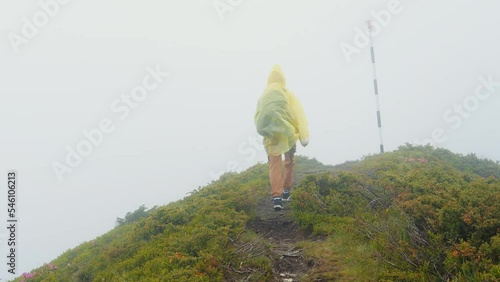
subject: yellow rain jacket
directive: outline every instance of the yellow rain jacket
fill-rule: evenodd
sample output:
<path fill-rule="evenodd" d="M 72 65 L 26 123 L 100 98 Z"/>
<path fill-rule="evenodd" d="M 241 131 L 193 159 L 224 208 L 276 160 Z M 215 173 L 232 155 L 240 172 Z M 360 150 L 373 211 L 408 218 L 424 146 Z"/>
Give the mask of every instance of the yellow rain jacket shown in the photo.
<path fill-rule="evenodd" d="M 254 119 L 257 131 L 264 138 L 263 142 L 268 155 L 280 155 L 289 151 L 296 143 L 299 140 L 304 147 L 309 143 L 309 133 L 307 121 L 303 108 L 300 102 L 294 94 L 286 88 L 286 79 L 279 65 L 275 65 L 268 78 L 268 86 L 259 99 Z"/>

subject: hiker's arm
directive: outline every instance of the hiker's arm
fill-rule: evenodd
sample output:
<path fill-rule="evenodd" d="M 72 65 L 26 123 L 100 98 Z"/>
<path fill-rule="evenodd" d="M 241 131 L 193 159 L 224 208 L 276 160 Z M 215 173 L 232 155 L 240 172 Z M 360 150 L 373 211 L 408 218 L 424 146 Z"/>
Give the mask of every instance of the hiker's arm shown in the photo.
<path fill-rule="evenodd" d="M 299 139 L 301 143 L 302 146 L 307 146 L 309 142 L 309 134 L 307 118 L 306 117 L 302 106 L 300 102 L 295 95 L 291 92 L 289 92 L 291 105 L 291 109 L 295 120 L 295 124 L 297 131 L 299 134 Z"/>

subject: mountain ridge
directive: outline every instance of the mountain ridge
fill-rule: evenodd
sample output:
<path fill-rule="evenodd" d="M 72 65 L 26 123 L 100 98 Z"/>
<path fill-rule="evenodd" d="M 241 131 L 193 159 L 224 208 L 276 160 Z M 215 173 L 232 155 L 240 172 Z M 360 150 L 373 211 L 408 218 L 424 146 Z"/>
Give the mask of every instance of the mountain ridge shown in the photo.
<path fill-rule="evenodd" d="M 324 165 L 314 159 L 297 156 L 296 173 L 296 188 L 293 193 L 293 202 L 286 204 L 284 214 L 263 212 L 267 209 L 272 210 L 268 196 L 269 183 L 266 164 L 258 164 L 241 173 L 225 173 L 220 179 L 194 191 L 182 200 L 148 210 L 144 206 L 117 220 L 117 227 L 105 234 L 65 252 L 51 263 L 31 271 L 29 277 L 19 277 L 14 281 L 447 281 L 494 281 L 500 278 L 500 165 L 495 162 L 478 158 L 474 155 L 461 155 L 428 146 L 405 145 L 395 151 L 333 166 Z M 272 234 L 281 228 L 285 228 L 288 237 L 281 233 Z"/>

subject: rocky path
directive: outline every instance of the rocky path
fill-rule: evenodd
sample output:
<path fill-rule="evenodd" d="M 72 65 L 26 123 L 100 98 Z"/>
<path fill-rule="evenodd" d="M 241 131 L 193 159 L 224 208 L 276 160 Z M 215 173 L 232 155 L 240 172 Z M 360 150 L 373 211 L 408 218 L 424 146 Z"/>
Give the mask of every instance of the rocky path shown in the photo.
<path fill-rule="evenodd" d="M 272 201 L 267 198 L 261 201 L 257 207 L 255 220 L 249 222 L 248 227 L 253 230 L 267 240 L 270 245 L 270 253 L 269 255 L 273 262 L 273 274 L 275 281 L 286 282 L 301 281 L 301 277 L 305 274 L 310 267 L 307 263 L 305 256 L 302 250 L 296 246 L 296 243 L 303 240 L 307 237 L 305 234 L 293 220 L 290 214 L 290 203 L 284 203 L 284 210 L 277 212 L 272 209 Z"/>

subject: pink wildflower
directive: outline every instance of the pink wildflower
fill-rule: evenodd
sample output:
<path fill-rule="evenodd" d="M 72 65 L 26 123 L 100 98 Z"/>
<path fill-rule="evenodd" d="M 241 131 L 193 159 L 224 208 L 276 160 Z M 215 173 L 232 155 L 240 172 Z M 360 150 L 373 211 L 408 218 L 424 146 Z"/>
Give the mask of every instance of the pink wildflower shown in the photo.
<path fill-rule="evenodd" d="M 22 277 L 28 279 L 34 278 L 35 274 L 33 273 L 24 273 L 23 272 Z"/>

